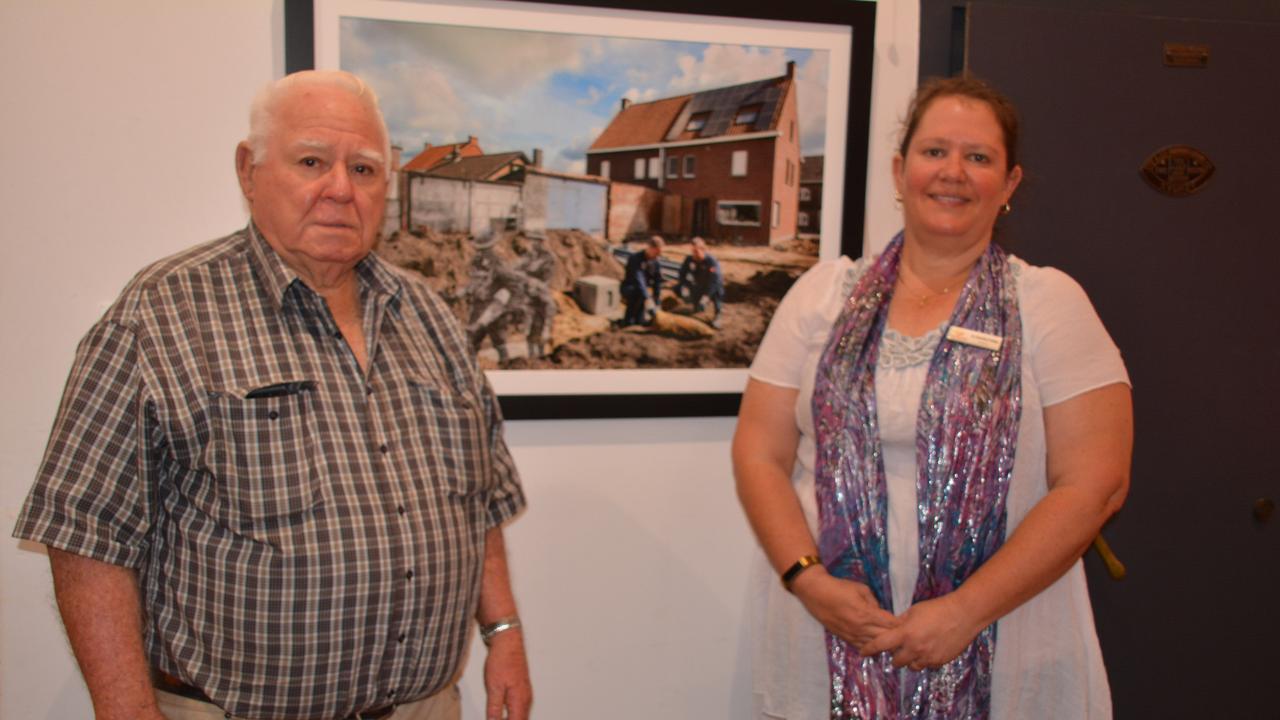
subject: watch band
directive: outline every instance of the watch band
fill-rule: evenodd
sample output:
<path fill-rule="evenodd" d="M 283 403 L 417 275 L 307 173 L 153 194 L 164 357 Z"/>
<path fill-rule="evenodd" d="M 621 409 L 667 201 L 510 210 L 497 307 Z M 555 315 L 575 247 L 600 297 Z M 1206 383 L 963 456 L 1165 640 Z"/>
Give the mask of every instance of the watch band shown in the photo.
<path fill-rule="evenodd" d="M 781 575 L 781 582 L 785 589 L 791 591 L 791 584 L 798 575 L 808 568 L 822 563 L 818 557 L 811 555 L 806 555 L 801 557 Z"/>
<path fill-rule="evenodd" d="M 480 635 L 483 642 L 488 647 L 493 637 L 499 634 L 522 627 L 520 619 L 516 616 L 510 616 L 498 620 L 492 623 L 486 625 L 482 625 L 480 629 Z"/>

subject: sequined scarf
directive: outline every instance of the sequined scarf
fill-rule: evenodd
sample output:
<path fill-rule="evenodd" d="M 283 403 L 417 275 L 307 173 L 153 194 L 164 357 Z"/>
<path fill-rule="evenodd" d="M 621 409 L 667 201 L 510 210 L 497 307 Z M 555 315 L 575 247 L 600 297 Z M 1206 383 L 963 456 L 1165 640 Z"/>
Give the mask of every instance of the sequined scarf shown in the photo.
<path fill-rule="evenodd" d="M 1014 283 L 1005 253 L 993 243 L 974 267 L 958 299 L 947 328 L 966 328 L 1003 338 L 997 351 L 949 340 L 944 331 L 927 372 L 916 431 L 919 572 L 912 602 L 924 601 L 953 591 L 998 549 L 1005 537 L 1007 497 L 1021 408 L 1021 324 Z M 903 241 L 901 232 L 859 280 L 834 325 L 817 371 L 812 405 L 816 431 L 816 480 L 820 519 L 819 553 L 833 576 L 866 583 L 884 609 L 892 609 L 887 538 L 887 496 L 874 389 L 878 352 L 899 267 Z M 940 668 L 917 671 L 892 668 L 890 653 L 864 658 L 840 638 L 827 633 L 832 719 L 915 718 L 986 718 L 990 713 L 991 666 L 996 636 L 995 624 L 984 629 L 960 656 Z"/>

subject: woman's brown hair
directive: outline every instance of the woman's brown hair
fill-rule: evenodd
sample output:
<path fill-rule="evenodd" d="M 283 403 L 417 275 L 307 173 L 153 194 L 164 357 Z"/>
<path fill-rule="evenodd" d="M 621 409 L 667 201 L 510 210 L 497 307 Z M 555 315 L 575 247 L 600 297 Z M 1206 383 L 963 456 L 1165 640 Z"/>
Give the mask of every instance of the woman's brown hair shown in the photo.
<path fill-rule="evenodd" d="M 925 112 L 934 101 L 943 97 L 961 97 L 983 102 L 991 108 L 1002 131 L 1006 156 L 1006 170 L 1011 170 L 1017 163 L 1017 145 L 1019 130 L 1019 121 L 1016 109 L 1009 98 L 981 79 L 968 74 L 949 78 L 932 78 L 924 82 L 917 90 L 909 107 L 899 151 L 902 156 L 906 157 L 908 146 Z"/>

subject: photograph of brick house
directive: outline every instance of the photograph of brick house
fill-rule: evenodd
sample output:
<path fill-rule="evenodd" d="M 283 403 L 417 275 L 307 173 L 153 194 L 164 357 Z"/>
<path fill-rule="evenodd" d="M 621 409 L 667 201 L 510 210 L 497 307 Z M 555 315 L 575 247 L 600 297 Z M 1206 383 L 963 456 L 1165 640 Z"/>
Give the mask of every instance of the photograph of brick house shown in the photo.
<path fill-rule="evenodd" d="M 797 229 L 801 150 L 798 129 L 795 61 L 787 61 L 784 75 L 639 103 L 622 98 L 619 111 L 586 151 L 587 173 L 622 183 L 643 186 L 662 193 L 662 211 L 653 213 L 653 226 L 634 229 L 640 232 L 655 232 L 678 238 L 701 236 L 712 242 L 745 245 L 768 245 L 795 238 Z"/>
<path fill-rule="evenodd" d="M 465 24 L 344 17 L 341 28 L 339 65 L 366 78 L 379 96 L 393 147 L 394 179 L 383 237 L 376 250 L 387 261 L 422 275 L 462 323 L 482 368 L 494 370 L 591 370 L 604 369 L 725 370 L 747 367 L 786 289 L 820 257 L 819 241 L 798 229 L 802 148 L 818 154 L 828 149 L 830 86 L 831 63 L 841 56 L 832 47 L 691 39 L 610 36 L 475 25 L 470 11 Z M 660 250 L 661 281 L 649 286 L 643 314 L 622 307 L 625 268 L 657 234 L 666 243 Z M 715 278 L 682 272 L 691 259 L 715 263 Z M 776 30 L 757 39 L 778 40 Z"/>

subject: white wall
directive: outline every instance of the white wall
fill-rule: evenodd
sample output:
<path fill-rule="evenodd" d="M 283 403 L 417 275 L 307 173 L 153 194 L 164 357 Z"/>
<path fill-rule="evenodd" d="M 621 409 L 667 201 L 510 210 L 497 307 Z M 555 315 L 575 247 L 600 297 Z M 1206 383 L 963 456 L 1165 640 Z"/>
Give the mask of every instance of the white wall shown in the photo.
<path fill-rule="evenodd" d="M 4 345 L 0 365 L 0 528 L 7 537 L 36 468 L 77 341 L 135 271 L 148 261 L 242 226 L 246 217 L 233 176 L 233 147 L 246 131 L 246 107 L 257 86 L 283 72 L 280 0 L 226 0 L 214 4 L 163 0 L 44 0 L 0 0 L 0 96 L 5 99 L 0 124 L 0 216 L 3 220 L 0 293 Z M 742 618 L 746 569 L 756 551 L 732 494 L 728 453 L 733 419 L 511 422 L 508 435 L 531 501 L 531 508 L 509 531 L 514 580 L 527 625 L 539 718 L 739 718 L 745 716 L 748 680 Z M 88 701 L 56 615 L 42 548 L 0 539 L 0 719 L 69 720 L 91 717 Z M 892 135 L 916 72 L 918 6 L 914 0 L 880 3 L 868 219 L 869 237 L 884 240 L 896 230 L 887 172 Z M 480 717 L 478 652 L 464 681 L 467 718 Z"/>

